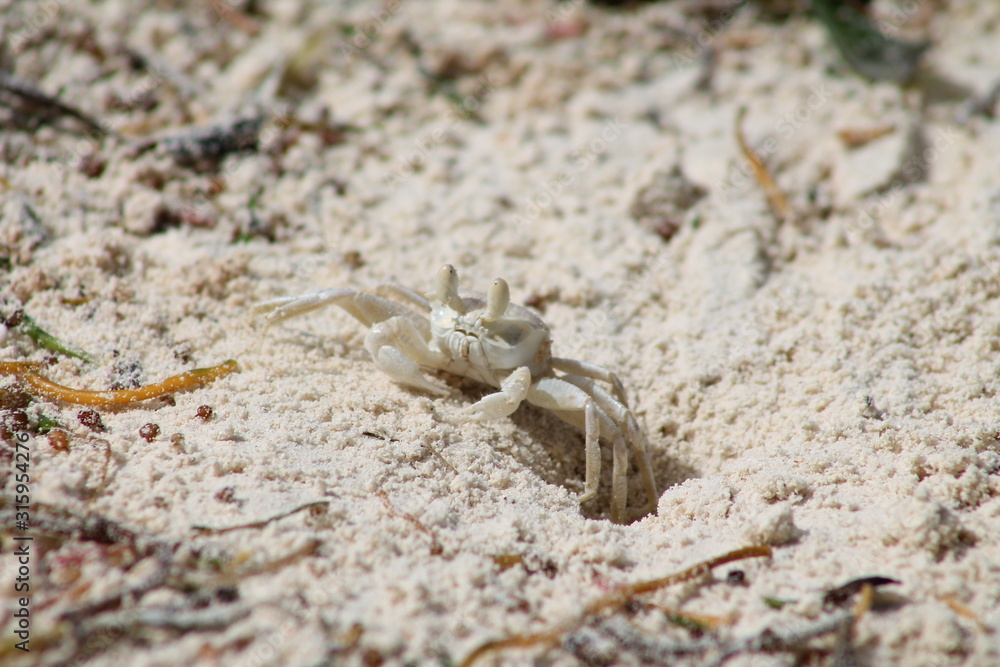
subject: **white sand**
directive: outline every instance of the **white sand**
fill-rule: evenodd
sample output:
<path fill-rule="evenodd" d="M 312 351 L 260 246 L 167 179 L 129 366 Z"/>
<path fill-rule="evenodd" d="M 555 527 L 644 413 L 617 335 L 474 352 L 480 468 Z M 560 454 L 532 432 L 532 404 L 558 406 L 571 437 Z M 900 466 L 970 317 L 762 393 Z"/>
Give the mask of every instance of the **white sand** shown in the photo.
<path fill-rule="evenodd" d="M 775 557 L 719 568 L 715 577 L 643 597 L 643 601 L 733 620 L 715 633 L 723 643 L 805 627 L 824 617 L 822 592 L 866 574 L 892 577 L 897 603 L 865 615 L 855 628 L 859 664 L 997 665 L 1000 624 L 1000 360 L 1000 123 L 963 113 L 996 82 L 1000 9 L 992 3 L 957 2 L 945 13 L 924 2 L 882 16 L 934 41 L 926 66 L 961 92 L 948 96 L 939 82 L 911 89 L 865 82 L 845 69 L 819 24 L 804 18 L 762 22 L 750 6 L 720 30 L 680 1 L 615 13 L 572 2 L 420 3 L 408 0 L 385 14 L 371 43 L 349 52 L 341 25 L 372 30 L 372 5 L 338 9 L 266 1 L 255 37 L 208 9 L 156 10 L 125 1 L 56 9 L 36 33 L 19 33 L 24 6 L 0 18 L 13 47 L 15 72 L 133 138 L 247 111 L 273 67 L 287 73 L 278 98 L 300 120 L 331 119 L 355 128 L 330 147 L 314 132 L 264 127 L 265 152 L 225 159 L 225 191 L 196 209 L 216 224 L 154 229 L 157 208 L 183 210 L 210 182 L 158 150 L 137 154 L 128 142 L 108 139 L 101 152 L 108 166 L 96 179 L 57 163 L 82 141 L 72 120 L 32 133 L 5 131 L 0 242 L 13 249 L 13 267 L 0 276 L 5 315 L 20 305 L 48 331 L 95 354 L 94 365 L 63 357 L 45 372 L 58 383 L 106 390 L 116 363 L 138 362 L 144 383 L 235 357 L 243 370 L 203 389 L 132 408 L 101 410 L 107 432 L 94 434 L 77 420 L 78 407 L 41 400 L 27 410 L 59 420 L 74 436 L 67 454 L 39 436 L 32 464 L 32 502 L 106 517 L 150 538 L 183 545 L 170 558 L 202 576 L 211 628 L 183 633 L 150 626 L 155 613 L 190 615 L 200 595 L 162 587 L 87 620 L 89 665 L 148 665 L 455 664 L 487 640 L 549 629 L 615 585 L 658 577 L 740 546 L 770 543 Z M 656 514 L 622 527 L 608 522 L 610 457 L 598 499 L 579 507 L 583 475 L 582 434 L 535 407 L 493 423 L 469 423 L 460 415 L 483 390 L 449 377 L 453 393 L 443 400 L 400 388 L 372 368 L 357 321 L 333 308 L 260 334 L 247 321 L 248 306 L 271 297 L 333 286 L 368 288 L 391 278 L 425 291 L 443 262 L 455 263 L 464 287 L 482 289 L 497 275 L 509 280 L 514 300 L 541 303 L 559 353 L 617 369 L 646 432 L 662 493 Z M 34 561 L 33 650 L 22 664 L 53 664 L 72 658 L 75 644 L 60 614 L 143 582 L 156 568 L 127 549 L 72 539 Z M 767 158 L 800 221 L 777 225 L 754 178 L 744 176 L 732 126 L 739 106 L 747 105 L 746 135 Z M 573 636 L 579 656 L 632 665 L 644 645 L 613 638 L 614 617 Z M 127 68 L 123 44 L 170 64 L 194 90 Z M 647 642 L 692 637 L 652 611 L 632 619 Z M 566 647 L 501 652 L 504 663 L 575 664 Z M 192 527 L 249 524 L 322 499 L 326 509 L 212 537 Z M 480 120 L 435 92 L 418 68 L 448 73 Z M 13 331 L 1 338 L 1 360 L 43 359 L 49 354 Z M 719 52 L 710 91 L 700 90 L 695 34 Z M 835 133 L 888 126 L 893 131 L 861 148 L 848 149 Z M 694 203 L 671 204 L 677 173 L 708 192 Z M 791 655 L 740 653 L 726 665 L 793 665 Z M 251 226 L 250 201 L 274 237 L 233 242 Z M 149 89 L 156 106 L 115 112 L 108 99 L 132 101 Z M 236 586 L 238 599 L 228 604 L 210 596 L 220 580 Z M 12 559 L 5 548 L 2 599 L 11 608 Z M 719 652 L 709 650 L 665 662 L 710 665 Z M 681 225 L 669 242 L 648 230 L 666 220 Z M 106 61 L 80 46 L 90 26 Z M 722 581 L 733 567 L 746 571 L 744 588 Z M 162 430 L 151 444 L 137 434 L 150 421 Z M 637 473 L 631 474 L 632 507 L 643 502 Z M 494 558 L 521 555 L 524 562 L 502 570 Z M 200 404 L 215 408 L 210 422 L 194 417 Z M 763 597 L 797 601 L 776 611 Z M 554 201 L 545 186 L 566 174 Z M 25 204 L 38 213 L 42 229 L 24 216 Z M 547 40 L 549 28 L 581 35 Z M 830 633 L 812 643 L 831 649 Z"/>

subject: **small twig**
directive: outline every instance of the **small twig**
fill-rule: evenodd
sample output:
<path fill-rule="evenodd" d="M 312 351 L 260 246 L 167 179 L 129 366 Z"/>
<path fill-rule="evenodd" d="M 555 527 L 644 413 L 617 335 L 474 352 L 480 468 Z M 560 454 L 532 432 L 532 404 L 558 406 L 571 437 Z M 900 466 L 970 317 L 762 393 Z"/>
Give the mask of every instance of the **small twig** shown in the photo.
<path fill-rule="evenodd" d="M 172 576 L 166 585 L 181 590 L 188 590 L 193 587 L 200 588 L 217 588 L 236 585 L 250 577 L 275 572 L 303 558 L 315 555 L 322 543 L 320 539 L 311 538 L 296 549 L 287 553 L 282 557 L 256 565 L 221 572 L 215 571 L 208 572 L 193 570 L 189 570 Z"/>
<path fill-rule="evenodd" d="M 892 124 L 885 124 L 877 126 L 860 129 L 854 129 L 848 128 L 837 131 L 837 135 L 841 142 L 848 148 L 855 148 L 863 146 L 892 132 L 897 128 Z"/>
<path fill-rule="evenodd" d="M 851 667 L 857 664 L 855 653 L 855 644 L 854 639 L 856 629 L 861 619 L 871 608 L 874 598 L 874 585 L 869 581 L 863 581 L 858 592 L 858 597 L 851 611 L 851 616 L 836 628 L 835 641 L 830 663 L 834 667 Z"/>
<path fill-rule="evenodd" d="M 791 207 L 761 158 L 746 141 L 742 127 L 743 121 L 746 114 L 746 107 L 741 107 L 737 114 L 735 126 L 736 138 L 740 149 L 744 156 L 751 164 L 755 177 L 766 195 L 772 214 L 779 223 L 789 219 L 791 215 Z"/>
<path fill-rule="evenodd" d="M 112 135 L 116 134 L 86 114 L 52 96 L 41 91 L 29 83 L 19 79 L 5 72 L 0 71 L 0 91 L 5 91 L 14 95 L 29 105 L 45 109 L 50 116 L 69 116 L 78 120 L 91 129 L 103 135 Z"/>
<path fill-rule="evenodd" d="M 154 136 L 139 140 L 135 144 L 136 151 L 140 153 L 156 146 L 161 146 L 180 164 L 186 166 L 202 166 L 217 163 L 229 154 L 247 151 L 257 151 L 260 132 L 266 119 L 263 114 L 250 117 L 235 118 L 229 121 L 213 125 L 183 128 L 170 134 Z"/>
<path fill-rule="evenodd" d="M 269 518 L 253 522 L 226 527 L 218 528 L 200 525 L 194 525 L 192 528 L 202 534 L 218 535 L 238 530 L 262 528 L 273 522 L 283 519 L 303 511 L 326 506 L 329 504 L 329 500 L 321 500 L 308 503 Z"/>
<path fill-rule="evenodd" d="M 626 647 L 639 658 L 642 664 L 671 664 L 667 657 L 671 657 L 704 653 L 719 646 L 719 640 L 712 635 L 697 640 L 680 641 L 667 637 L 647 635 L 620 616 L 614 616 L 603 619 L 596 627 L 582 628 L 566 637 L 563 642 L 564 647 L 587 664 L 602 664 L 607 660 L 607 656 L 593 655 L 598 660 L 590 660 L 587 651 L 597 633 L 601 632 L 620 646 Z"/>
<path fill-rule="evenodd" d="M 799 628 L 782 633 L 778 633 L 768 628 L 752 638 L 729 647 L 720 658 L 718 664 L 722 664 L 729 658 L 744 652 L 762 652 L 767 653 L 788 652 L 799 653 L 805 651 L 807 643 L 817 637 L 830 633 L 851 622 L 853 615 L 848 611 L 842 611 L 835 614 Z"/>
<path fill-rule="evenodd" d="M 409 513 L 396 509 L 392 504 L 387 494 L 380 490 L 376 492 L 382 500 L 384 505 L 390 514 L 403 518 L 412 524 L 431 539 L 431 544 L 430 551 L 431 555 L 441 555 L 443 548 L 434 533 L 428 529 L 425 525 Z"/>
<path fill-rule="evenodd" d="M 60 507 L 39 503 L 32 511 L 32 527 L 40 537 L 44 536 L 58 544 L 74 540 L 88 541 L 107 546 L 120 545 L 126 547 L 136 555 L 133 565 L 147 558 L 154 558 L 159 567 L 144 581 L 112 593 L 102 598 L 62 612 L 59 618 L 86 617 L 110 609 L 118 608 L 125 597 L 140 597 L 146 592 L 162 585 L 169 575 L 170 556 L 178 545 L 174 542 L 143 535 L 117 522 L 96 514 L 78 514 Z M 12 509 L 0 511 L 0 521 L 5 525 L 12 523 L 13 513 Z"/>
<path fill-rule="evenodd" d="M 877 576 L 872 576 L 862 577 L 853 579 L 842 585 L 826 591 L 823 597 L 823 601 L 825 605 L 837 606 L 841 605 L 856 594 L 864 591 L 866 587 L 874 588 L 886 585 L 900 584 L 899 581 L 887 577 Z"/>
<path fill-rule="evenodd" d="M 146 580 L 134 585 L 115 590 L 106 596 L 66 610 L 59 614 L 59 618 L 63 620 L 72 620 L 84 618 L 90 618 L 97 614 L 119 608 L 125 599 L 140 599 L 147 593 L 164 585 L 170 577 L 170 565 L 167 549 L 160 549 L 161 553 L 156 555 L 157 569 Z"/>
<path fill-rule="evenodd" d="M 734 622 L 731 618 L 693 613 L 674 608 L 665 607 L 661 605 L 652 604 L 648 604 L 647 607 L 661 612 L 673 623 L 683 626 L 700 630 L 715 630 L 723 626 L 730 625 Z"/>
<path fill-rule="evenodd" d="M 614 607 L 619 607 L 639 595 L 661 589 L 667 586 L 691 580 L 703 575 L 715 568 L 741 559 L 760 557 L 769 557 L 773 554 L 770 546 L 751 546 L 732 551 L 710 560 L 705 561 L 683 571 L 662 578 L 625 585 L 601 597 L 586 607 L 586 613 L 592 614 Z"/>
<path fill-rule="evenodd" d="M 221 630 L 246 617 L 252 611 L 246 606 L 216 606 L 202 609 L 186 609 L 152 608 L 126 611 L 103 615 L 86 623 L 86 632 L 91 635 L 101 631 L 113 628 L 125 628 L 126 631 L 141 627 L 162 628 L 180 631 Z"/>
<path fill-rule="evenodd" d="M 139 603 L 147 593 L 167 586 L 188 594 L 201 588 L 230 586 L 252 576 L 273 572 L 301 559 L 315 554 L 322 541 L 313 538 L 275 560 L 244 567 L 238 558 L 228 559 L 229 568 L 221 572 L 194 569 L 199 563 L 180 562 L 174 558 L 182 543 L 141 534 L 119 523 L 95 514 L 81 514 L 39 502 L 32 510 L 32 525 L 37 537 L 59 544 L 71 541 L 87 541 L 124 548 L 134 555 L 125 569 L 130 570 L 151 557 L 156 567 L 141 581 L 104 594 L 99 598 L 59 611 L 51 632 L 43 631 L 38 638 L 39 648 L 61 643 L 78 656 L 84 655 L 90 645 L 88 639 L 103 633 L 113 642 L 128 635 L 130 630 L 142 628 L 163 628 L 178 631 L 223 629 L 245 617 L 250 610 L 238 605 L 201 609 L 195 607 L 174 609 L 155 607 L 125 609 L 124 604 L 127 600 Z M 13 525 L 14 507 L 0 497 L 0 525 Z M 56 598 L 37 601 L 39 609 L 49 607 Z M 0 646 L 0 662 L 7 657 L 8 650 Z M 112 629 L 117 631 L 113 634 L 105 634 Z"/>
<path fill-rule="evenodd" d="M 547 631 L 529 635 L 518 635 L 498 640 L 493 640 L 480 645 L 462 661 L 461 667 L 468 667 L 485 655 L 503 649 L 556 645 L 564 634 L 582 625 L 587 618 L 603 611 L 620 608 L 633 600 L 636 596 L 699 577 L 716 567 L 738 560 L 755 557 L 770 557 L 772 552 L 770 546 L 753 546 L 735 550 L 698 564 L 680 572 L 660 578 L 622 586 L 598 598 L 584 607 L 582 614 L 566 620 Z"/>
<path fill-rule="evenodd" d="M 438 452 L 435 448 L 430 445 L 426 443 L 420 443 L 426 448 L 446 466 L 450 469 L 457 475 L 459 474 L 457 469 L 448 460 L 444 458 L 442 454 Z"/>
<path fill-rule="evenodd" d="M 862 585 L 859 597 L 853 609 L 855 625 L 871 608 L 874 600 L 874 584 L 867 582 Z"/>
<path fill-rule="evenodd" d="M 938 599 L 948 606 L 950 609 L 960 616 L 974 623 L 978 629 L 984 632 L 989 632 L 988 627 L 975 612 L 965 605 L 958 601 L 953 594 L 939 596 Z"/>
<path fill-rule="evenodd" d="M 376 439 L 384 441 L 393 442 L 399 442 L 399 440 L 380 435 L 370 431 L 363 431 L 362 435 Z"/>
<path fill-rule="evenodd" d="M 426 443 L 419 443 L 427 449 L 446 466 L 453 471 L 456 475 L 459 474 L 457 469 L 449 462 L 432 446 Z M 370 431 L 363 431 L 362 435 L 380 440 L 392 442 L 399 442 L 399 440 L 379 435 Z"/>

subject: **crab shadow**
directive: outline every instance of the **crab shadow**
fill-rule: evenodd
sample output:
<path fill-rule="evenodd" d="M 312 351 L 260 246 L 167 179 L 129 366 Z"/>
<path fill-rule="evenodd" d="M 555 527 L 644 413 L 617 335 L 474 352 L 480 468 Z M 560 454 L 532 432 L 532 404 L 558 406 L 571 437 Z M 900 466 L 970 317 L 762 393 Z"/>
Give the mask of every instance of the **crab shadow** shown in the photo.
<path fill-rule="evenodd" d="M 575 495 L 583 492 L 586 468 L 584 435 L 580 429 L 563 421 L 552 413 L 525 402 L 509 418 L 523 435 L 516 433 L 509 452 L 522 465 L 531 470 L 547 483 L 563 486 Z M 670 443 L 647 433 L 650 462 L 660 495 L 666 489 L 698 475 L 696 470 L 672 457 L 666 449 Z M 601 440 L 602 461 L 600 485 L 596 498 L 580 505 L 581 514 L 587 519 L 610 520 L 612 469 L 612 453 L 610 445 Z M 629 457 L 627 524 L 646 517 L 644 510 L 648 501 L 631 453 Z M 487 386 L 468 379 L 449 375 L 449 384 L 458 388 L 472 403 L 495 390 Z"/>

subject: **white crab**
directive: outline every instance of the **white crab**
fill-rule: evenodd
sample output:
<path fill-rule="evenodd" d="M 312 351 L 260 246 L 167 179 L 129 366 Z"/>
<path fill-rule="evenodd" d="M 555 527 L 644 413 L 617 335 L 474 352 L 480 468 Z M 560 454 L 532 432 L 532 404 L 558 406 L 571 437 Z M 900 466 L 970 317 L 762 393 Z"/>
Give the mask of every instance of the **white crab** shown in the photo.
<path fill-rule="evenodd" d="M 493 419 L 511 415 L 523 400 L 549 410 L 567 422 L 585 429 L 586 479 L 580 503 L 591 499 L 597 494 L 601 469 L 600 437 L 613 444 L 613 462 L 611 512 L 613 522 L 623 523 L 627 498 L 627 441 L 636 459 L 651 511 L 657 500 L 657 490 L 646 450 L 646 439 L 628 407 L 623 386 L 616 374 L 596 364 L 551 356 L 550 329 L 531 311 L 510 301 L 508 284 L 502 279 L 495 280 L 485 298 L 480 293 L 459 293 L 457 271 L 450 264 L 439 269 L 434 300 L 409 289 L 393 284 L 380 284 L 373 294 L 346 288 L 335 288 L 270 300 L 253 307 L 254 314 L 266 313 L 268 326 L 334 303 L 370 328 L 364 342 L 377 368 L 398 383 L 443 396 L 449 392 L 425 378 L 420 367 L 443 370 L 500 388 L 466 409 L 476 419 Z M 610 392 L 594 380 L 610 383 Z M 416 311 L 398 301 L 408 302 Z"/>

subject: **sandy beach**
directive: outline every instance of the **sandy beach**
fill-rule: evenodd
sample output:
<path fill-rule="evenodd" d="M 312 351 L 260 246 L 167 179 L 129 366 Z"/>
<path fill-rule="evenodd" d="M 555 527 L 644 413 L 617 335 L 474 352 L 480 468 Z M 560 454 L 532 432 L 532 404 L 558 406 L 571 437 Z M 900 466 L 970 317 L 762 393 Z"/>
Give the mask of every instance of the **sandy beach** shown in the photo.
<path fill-rule="evenodd" d="M 983 2 L 874 2 L 872 14 L 888 35 L 929 44 L 913 82 L 868 81 L 846 63 L 821 22 L 790 3 L 654 2 L 619 8 L 573 0 L 185 3 L 163 2 L 0 2 L 4 82 L 0 89 L 0 362 L 41 361 L 40 375 L 63 386 L 100 391 L 135 388 L 234 359 L 239 369 L 198 388 L 128 405 L 86 407 L 34 394 L 12 374 L 0 377 L 4 445 L 0 481 L 1 662 L 5 665 L 481 665 L 1000 665 L 1000 150 L 998 107 L 1000 5 Z M 456 267 L 461 288 L 485 292 L 497 277 L 551 329 L 553 355 L 602 365 L 618 373 L 645 438 L 659 496 L 650 503 L 630 457 L 626 522 L 611 522 L 612 448 L 606 441 L 598 496 L 584 504 L 585 434 L 545 409 L 523 404 L 511 417 L 477 422 L 467 408 L 493 390 L 466 378 L 426 368 L 442 395 L 402 387 L 377 369 L 365 347 L 366 327 L 336 306 L 270 326 L 250 309 L 269 299 L 338 287 L 366 290 L 394 282 L 431 297 L 443 264 Z M 645 592 L 626 589 L 749 546 L 754 554 Z M 772 176 L 787 208 L 777 211 L 740 146 L 738 129 Z M 18 649 L 19 609 L 30 608 L 30 653 Z M 30 545 L 28 592 L 15 588 L 24 544 Z M 19 432 L 31 433 L 30 463 L 15 457 Z M 14 522 L 21 492 L 30 496 L 27 526 Z M 28 83 L 47 98 L 33 98 L 13 82 Z"/>

